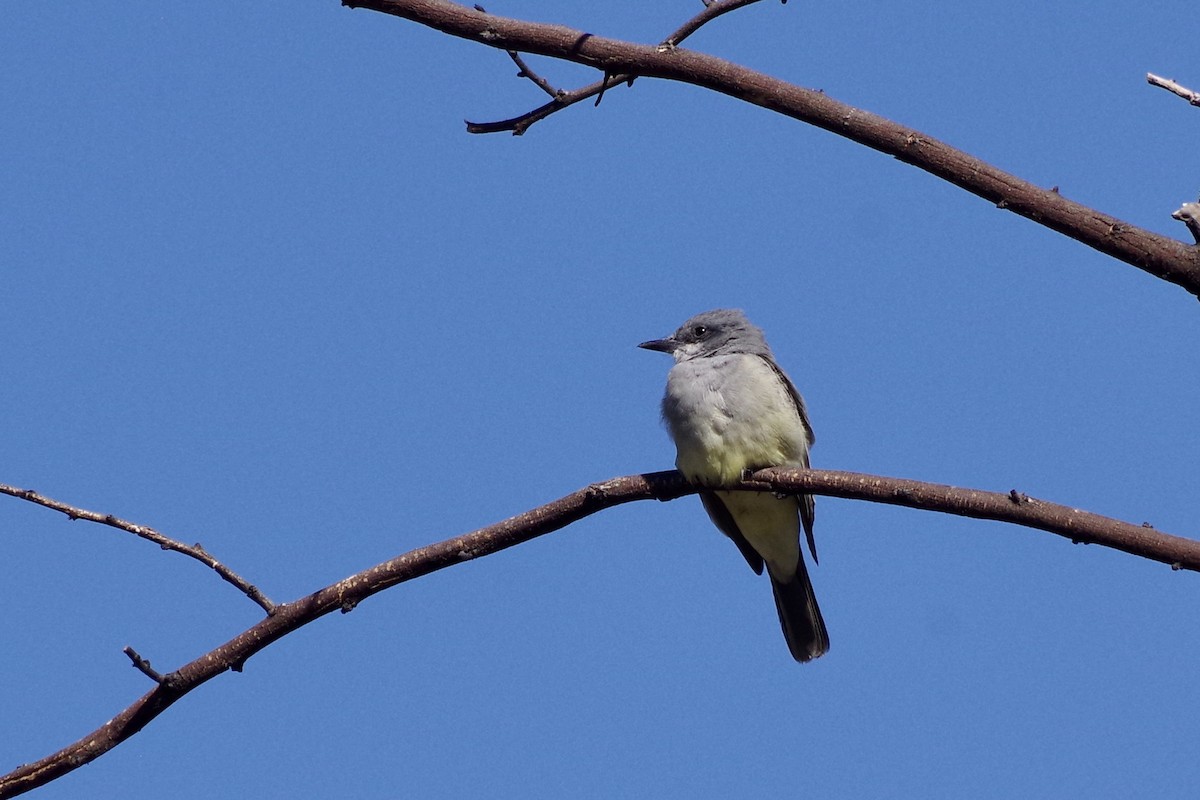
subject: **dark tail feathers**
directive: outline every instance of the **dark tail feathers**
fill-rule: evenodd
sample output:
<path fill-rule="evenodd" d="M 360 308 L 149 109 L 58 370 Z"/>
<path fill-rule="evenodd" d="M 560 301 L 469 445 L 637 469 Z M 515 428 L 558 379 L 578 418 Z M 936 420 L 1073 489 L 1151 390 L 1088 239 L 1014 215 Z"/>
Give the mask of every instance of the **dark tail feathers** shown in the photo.
<path fill-rule="evenodd" d="M 827 630 L 819 609 L 802 555 L 795 575 L 790 581 L 783 583 L 771 578 L 774 597 L 782 629 L 792 656 L 799 662 L 807 662 L 824 654 L 830 646 Z"/>

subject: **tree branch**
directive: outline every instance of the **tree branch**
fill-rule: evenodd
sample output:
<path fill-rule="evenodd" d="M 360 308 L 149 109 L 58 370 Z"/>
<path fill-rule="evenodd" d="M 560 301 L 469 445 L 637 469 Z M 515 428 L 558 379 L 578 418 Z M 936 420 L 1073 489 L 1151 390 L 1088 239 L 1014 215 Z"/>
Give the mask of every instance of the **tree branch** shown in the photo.
<path fill-rule="evenodd" d="M 165 677 L 153 669 L 150 662 L 142 657 L 138 652 L 131 647 L 128 646 L 122 649 L 126 656 L 130 658 L 133 666 L 149 678 L 156 683 L 161 684 L 167 681 Z"/>
<path fill-rule="evenodd" d="M 602 80 L 574 90 L 551 90 L 548 83 L 533 74 L 519 58 L 517 52 L 509 49 L 508 54 L 517 63 L 523 77 L 527 77 L 552 96 L 551 101 L 520 116 L 495 122 L 481 123 L 466 121 L 467 131 L 474 134 L 481 134 L 511 131 L 513 135 L 520 136 L 533 124 L 576 103 L 594 96 L 598 106 L 603 95 L 608 89 L 623 83 L 631 86 L 636 76 L 632 74 L 605 74 Z M 706 0 L 705 9 L 680 26 L 658 46 L 662 49 L 673 49 L 706 24 L 720 16 L 746 6 L 756 3 L 761 0 Z M 488 13 L 481 5 L 474 5 L 475 9 L 483 13 Z"/>
<path fill-rule="evenodd" d="M 519 53 L 515 51 L 507 51 L 508 55 L 514 62 L 518 68 L 518 76 L 529 80 L 553 98 L 557 98 L 562 92 L 551 85 L 548 81 L 530 68 L 525 62 Z"/>
<path fill-rule="evenodd" d="M 199 561 L 214 570 L 222 578 L 235 587 L 270 614 L 275 608 L 275 604 L 258 589 L 212 556 L 199 543 L 190 546 L 169 538 L 152 528 L 132 523 L 116 517 L 72 506 L 41 495 L 34 491 L 0 484 L 0 494 L 6 494 L 66 514 L 71 520 L 82 519 L 120 529 L 157 544 L 163 549 L 178 552 Z"/>
<path fill-rule="evenodd" d="M 1200 92 L 1193 91 L 1170 79 L 1164 78 L 1152 73 L 1147 73 L 1147 80 L 1150 84 L 1164 89 L 1186 100 L 1193 106 L 1200 106 Z"/>
<path fill-rule="evenodd" d="M 1177 570 L 1200 571 L 1200 541 L 1158 532 L 1148 522 L 1137 525 L 1031 497 L 1016 490 L 1003 494 L 903 479 L 825 470 L 765 469 L 756 473 L 743 485 L 746 489 L 755 485 L 775 491 L 815 494 L 890 504 L 975 518 L 1005 522 L 1046 531 L 1069 539 L 1075 543 L 1096 544 L 1166 564 Z"/>
<path fill-rule="evenodd" d="M 363 600 L 387 588 L 460 563 L 495 553 L 560 529 L 601 510 L 634 501 L 652 499 L 667 501 L 699 491 L 676 471 L 625 476 L 592 485 L 540 507 L 476 531 L 403 554 L 294 601 L 276 606 L 274 613 L 232 639 L 168 675 L 158 675 L 135 653 L 129 656 L 157 681 L 156 687 L 92 733 L 55 753 L 0 777 L 0 799 L 12 797 L 41 786 L 99 757 L 130 737 L 190 691 L 227 670 L 240 671 L 248 659 L 287 634 L 333 611 L 348 612 Z M 1094 543 L 1171 565 L 1175 569 L 1200 570 L 1200 542 L 1028 497 L 1013 490 L 1005 494 L 840 471 L 767 469 L 755 473 L 732 489 L 817 494 L 877 502 L 1007 522 L 1051 532 L 1077 542 Z"/>
<path fill-rule="evenodd" d="M 639 45 L 592 35 L 561 26 L 521 21 L 483 13 L 445 0 L 342 0 L 344 5 L 371 9 L 423 24 L 445 33 L 500 49 L 548 56 L 593 67 L 608 76 L 631 75 L 675 80 L 719 92 L 830 131 L 915 166 L 998 205 L 1200 296 L 1200 248 L 1139 228 L 1030 183 L 915 130 L 845 104 L 822 93 L 794 85 L 716 57 L 680 48 Z"/>
<path fill-rule="evenodd" d="M 702 0 L 705 4 L 705 9 L 686 22 L 662 42 L 660 46 L 670 48 L 676 47 L 706 24 L 720 16 L 749 5 L 759 2 L 759 0 Z M 782 4 L 786 4 L 786 0 L 782 0 Z"/>

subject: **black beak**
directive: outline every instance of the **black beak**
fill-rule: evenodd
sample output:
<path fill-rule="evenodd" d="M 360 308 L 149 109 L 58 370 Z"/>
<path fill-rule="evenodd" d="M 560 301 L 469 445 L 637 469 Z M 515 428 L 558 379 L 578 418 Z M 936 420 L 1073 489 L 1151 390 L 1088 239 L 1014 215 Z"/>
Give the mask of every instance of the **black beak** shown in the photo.
<path fill-rule="evenodd" d="M 673 353 L 676 348 L 678 342 L 673 338 L 668 338 L 664 339 L 654 340 L 644 342 L 637 345 L 639 348 L 667 353 Z"/>

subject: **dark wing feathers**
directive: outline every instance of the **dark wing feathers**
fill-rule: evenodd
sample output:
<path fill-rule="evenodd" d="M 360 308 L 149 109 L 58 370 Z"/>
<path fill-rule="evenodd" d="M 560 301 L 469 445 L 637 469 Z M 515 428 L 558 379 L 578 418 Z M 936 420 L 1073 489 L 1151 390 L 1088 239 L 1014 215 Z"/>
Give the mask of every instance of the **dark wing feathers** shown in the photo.
<path fill-rule="evenodd" d="M 764 566 L 763 558 L 750 544 L 743 535 L 723 502 L 712 492 L 700 492 L 700 498 L 707 513 L 718 529 L 734 542 L 751 568 L 758 574 L 762 574 Z"/>

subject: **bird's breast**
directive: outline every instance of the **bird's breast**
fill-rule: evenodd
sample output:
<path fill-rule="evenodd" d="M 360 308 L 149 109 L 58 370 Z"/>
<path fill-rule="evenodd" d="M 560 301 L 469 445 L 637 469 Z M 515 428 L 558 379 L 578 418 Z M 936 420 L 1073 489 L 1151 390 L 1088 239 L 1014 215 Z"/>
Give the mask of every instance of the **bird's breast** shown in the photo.
<path fill-rule="evenodd" d="M 677 447 L 677 467 L 691 480 L 719 484 L 737 481 L 746 469 L 795 463 L 803 458 L 807 445 L 803 427 L 790 396 L 769 365 L 756 356 L 733 355 L 680 362 L 671 369 L 663 402 L 663 415 Z"/>

